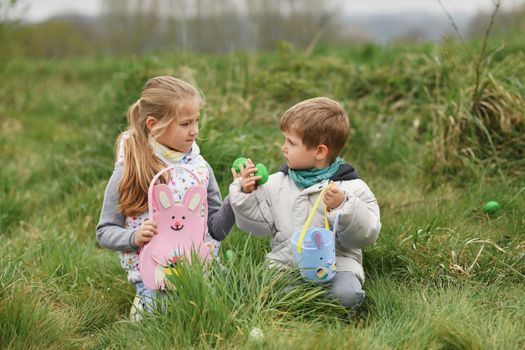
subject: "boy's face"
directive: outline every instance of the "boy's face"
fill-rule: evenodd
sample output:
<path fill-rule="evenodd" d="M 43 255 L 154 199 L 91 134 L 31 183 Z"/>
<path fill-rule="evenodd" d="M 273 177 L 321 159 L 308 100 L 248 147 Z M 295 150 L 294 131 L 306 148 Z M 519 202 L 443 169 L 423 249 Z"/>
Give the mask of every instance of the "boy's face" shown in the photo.
<path fill-rule="evenodd" d="M 295 132 L 290 130 L 291 131 L 283 131 L 284 143 L 281 148 L 285 160 L 290 169 L 301 169 L 321 168 L 327 165 L 325 157 L 320 159 L 317 147 L 308 148 L 307 146 L 303 144 L 302 140 Z"/>

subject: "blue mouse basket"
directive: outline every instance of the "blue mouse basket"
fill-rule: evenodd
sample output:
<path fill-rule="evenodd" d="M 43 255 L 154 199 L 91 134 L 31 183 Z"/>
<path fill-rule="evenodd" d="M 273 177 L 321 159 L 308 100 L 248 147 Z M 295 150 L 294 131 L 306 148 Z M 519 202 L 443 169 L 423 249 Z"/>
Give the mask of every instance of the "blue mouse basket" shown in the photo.
<path fill-rule="evenodd" d="M 339 215 L 337 215 L 333 226 L 334 231 L 330 230 L 328 219 L 327 209 L 325 206 L 324 215 L 325 228 L 309 227 L 312 218 L 328 186 L 326 186 L 321 192 L 312 209 L 303 227 L 295 233 L 292 238 L 292 244 L 294 248 L 294 256 L 300 270 L 301 275 L 303 279 L 310 282 L 319 283 L 327 282 L 335 276 L 336 270 L 335 237 L 335 231 L 338 225 Z"/>

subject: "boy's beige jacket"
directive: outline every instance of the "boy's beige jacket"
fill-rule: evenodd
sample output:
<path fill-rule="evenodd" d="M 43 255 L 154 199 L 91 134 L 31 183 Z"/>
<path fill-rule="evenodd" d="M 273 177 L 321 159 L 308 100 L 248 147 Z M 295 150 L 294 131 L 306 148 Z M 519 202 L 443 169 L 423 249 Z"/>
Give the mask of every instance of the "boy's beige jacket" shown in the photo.
<path fill-rule="evenodd" d="M 295 265 L 291 240 L 294 232 L 302 228 L 313 205 L 327 181 L 325 181 L 302 190 L 296 186 L 292 179 L 281 171 L 270 176 L 268 182 L 249 194 L 241 192 L 241 178 L 236 179 L 229 187 L 231 205 L 235 215 L 237 226 L 242 230 L 255 235 L 272 236 L 271 246 L 272 250 L 267 256 L 271 263 L 289 266 Z M 345 191 L 346 197 L 342 204 L 329 212 L 329 221 L 332 226 L 336 215 L 340 212 L 339 224 L 336 243 L 336 255 L 337 271 L 352 271 L 364 282 L 364 274 L 362 266 L 362 253 L 361 249 L 375 242 L 378 236 L 381 226 L 379 209 L 376 198 L 365 182 L 359 179 L 346 181 L 336 181 L 335 184 Z M 324 203 L 320 204 L 311 222 L 311 227 L 324 227 Z"/>

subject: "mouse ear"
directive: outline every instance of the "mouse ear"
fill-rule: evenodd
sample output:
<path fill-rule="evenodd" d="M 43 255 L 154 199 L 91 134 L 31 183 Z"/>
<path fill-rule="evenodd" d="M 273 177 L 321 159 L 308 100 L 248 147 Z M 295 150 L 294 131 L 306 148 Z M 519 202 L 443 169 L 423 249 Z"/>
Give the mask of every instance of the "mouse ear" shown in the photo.
<path fill-rule="evenodd" d="M 159 184 L 154 186 L 153 193 L 153 209 L 157 212 L 165 210 L 169 208 L 174 204 L 171 191 L 168 185 L 164 184 Z"/>
<path fill-rule="evenodd" d="M 312 233 L 312 237 L 318 249 L 320 249 L 324 246 L 321 232 L 318 230 L 317 230 Z"/>

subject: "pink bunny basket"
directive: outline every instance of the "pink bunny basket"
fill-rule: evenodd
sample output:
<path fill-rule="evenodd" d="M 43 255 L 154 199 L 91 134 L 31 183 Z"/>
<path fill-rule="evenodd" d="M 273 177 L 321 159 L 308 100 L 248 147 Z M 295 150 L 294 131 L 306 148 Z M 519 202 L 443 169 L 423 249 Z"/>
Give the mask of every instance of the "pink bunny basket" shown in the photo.
<path fill-rule="evenodd" d="M 158 233 L 142 249 L 139 254 L 139 269 L 144 285 L 150 289 L 164 289 L 166 285 L 166 275 L 177 274 L 177 265 L 186 262 L 191 262 L 192 253 L 206 260 L 209 254 L 209 248 L 205 243 L 205 238 L 208 210 L 206 189 L 196 175 L 187 168 L 179 166 L 172 166 L 164 169 L 157 173 L 150 183 L 148 194 L 148 200 L 149 218 L 156 222 Z M 172 192 L 167 184 L 154 184 L 163 173 L 175 169 L 183 169 L 191 174 L 195 179 L 197 184 L 189 188 L 185 194 L 181 203 L 175 203 Z"/>

